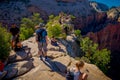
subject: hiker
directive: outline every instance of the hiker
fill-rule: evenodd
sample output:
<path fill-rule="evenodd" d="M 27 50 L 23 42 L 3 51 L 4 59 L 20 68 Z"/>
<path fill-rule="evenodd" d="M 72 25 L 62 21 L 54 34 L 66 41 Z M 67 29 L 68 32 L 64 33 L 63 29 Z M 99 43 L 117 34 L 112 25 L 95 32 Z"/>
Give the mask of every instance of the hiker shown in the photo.
<path fill-rule="evenodd" d="M 19 43 L 19 32 L 20 32 L 19 28 L 16 27 L 16 24 L 12 24 L 10 30 L 11 35 L 12 34 L 11 42 L 11 46 L 13 50 L 17 47 L 17 43 Z M 20 47 L 21 47 L 20 43 L 19 46 Z"/>
<path fill-rule="evenodd" d="M 5 77 L 5 76 L 7 73 L 7 71 L 4 71 L 4 64 L 0 59 L 0 80 L 4 77 Z"/>
<path fill-rule="evenodd" d="M 61 48 L 58 43 L 58 41 L 54 38 L 56 37 L 52 36 L 51 41 L 51 45 L 58 47 L 59 47 L 59 51 Z"/>
<path fill-rule="evenodd" d="M 43 29 L 44 25 L 45 24 L 41 23 L 37 26 L 34 27 L 38 30 L 34 31 L 36 32 L 36 41 L 38 44 L 38 50 L 39 48 L 38 55 L 39 55 L 41 60 L 43 60 L 42 57 L 45 57 L 45 60 L 47 60 L 47 47 L 48 41 L 47 32 L 44 28 Z"/>
<path fill-rule="evenodd" d="M 76 61 L 75 64 L 75 68 L 69 69 L 68 70 L 66 76 L 66 80 L 87 80 L 87 76 L 89 76 L 85 73 L 81 73 L 81 71 L 80 71 L 84 66 L 84 62 L 82 61 Z"/>

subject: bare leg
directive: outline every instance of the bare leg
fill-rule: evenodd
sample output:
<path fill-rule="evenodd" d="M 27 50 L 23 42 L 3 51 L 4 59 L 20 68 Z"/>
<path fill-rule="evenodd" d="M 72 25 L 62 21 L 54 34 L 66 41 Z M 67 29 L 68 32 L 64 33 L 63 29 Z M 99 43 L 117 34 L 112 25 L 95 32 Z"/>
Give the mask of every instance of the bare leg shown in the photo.
<path fill-rule="evenodd" d="M 45 43 L 43 43 L 43 54 L 46 60 L 47 60 L 47 44 Z"/>

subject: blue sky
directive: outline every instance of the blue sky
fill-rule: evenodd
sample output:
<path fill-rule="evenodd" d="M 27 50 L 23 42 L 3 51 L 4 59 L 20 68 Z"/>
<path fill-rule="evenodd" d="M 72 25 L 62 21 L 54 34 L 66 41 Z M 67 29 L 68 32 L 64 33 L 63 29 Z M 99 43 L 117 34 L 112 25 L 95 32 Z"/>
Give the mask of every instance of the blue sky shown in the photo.
<path fill-rule="evenodd" d="M 107 5 L 110 7 L 115 6 L 120 6 L 120 0 L 88 0 L 90 1 L 94 1 L 106 4 Z"/>

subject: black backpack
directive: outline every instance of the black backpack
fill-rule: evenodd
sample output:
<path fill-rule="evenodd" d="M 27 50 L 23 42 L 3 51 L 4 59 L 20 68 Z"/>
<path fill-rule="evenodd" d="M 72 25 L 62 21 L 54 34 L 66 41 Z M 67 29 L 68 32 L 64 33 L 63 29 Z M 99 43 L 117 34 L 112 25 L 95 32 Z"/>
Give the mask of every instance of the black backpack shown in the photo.
<path fill-rule="evenodd" d="M 38 41 L 40 41 L 45 37 L 41 34 L 46 30 L 42 29 L 41 30 L 38 34 Z"/>
<path fill-rule="evenodd" d="M 74 75 L 71 71 L 67 71 L 66 78 L 66 80 L 74 80 Z"/>

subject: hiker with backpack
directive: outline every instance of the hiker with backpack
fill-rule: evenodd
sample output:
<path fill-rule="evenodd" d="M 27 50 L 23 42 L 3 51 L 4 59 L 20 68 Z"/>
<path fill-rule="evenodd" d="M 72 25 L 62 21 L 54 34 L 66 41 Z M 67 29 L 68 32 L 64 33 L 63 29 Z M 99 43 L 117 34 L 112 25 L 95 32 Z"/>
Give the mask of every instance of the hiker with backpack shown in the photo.
<path fill-rule="evenodd" d="M 44 56 L 46 61 L 47 59 L 47 47 L 48 41 L 47 32 L 44 28 L 43 29 L 44 25 L 45 24 L 41 23 L 37 26 L 34 27 L 38 30 L 34 31 L 36 32 L 36 41 L 38 44 L 38 50 L 39 48 L 38 55 L 39 55 L 41 60 L 43 60 L 42 56 L 43 58 Z"/>
<path fill-rule="evenodd" d="M 11 42 L 11 46 L 13 50 L 16 50 L 14 49 L 18 47 L 21 48 L 22 46 L 21 44 L 20 46 L 19 37 L 19 33 L 20 31 L 18 27 L 16 27 L 16 24 L 12 23 L 10 30 L 11 35 L 12 33 Z"/>
<path fill-rule="evenodd" d="M 84 66 L 84 62 L 82 61 L 76 61 L 75 63 L 75 67 L 71 69 L 69 67 L 68 71 L 67 69 L 66 80 L 87 80 L 87 76 L 89 76 L 85 73 L 81 73 L 81 71 L 80 71 Z"/>

